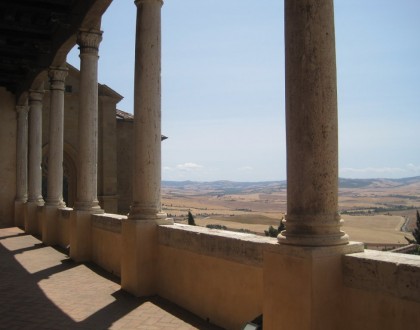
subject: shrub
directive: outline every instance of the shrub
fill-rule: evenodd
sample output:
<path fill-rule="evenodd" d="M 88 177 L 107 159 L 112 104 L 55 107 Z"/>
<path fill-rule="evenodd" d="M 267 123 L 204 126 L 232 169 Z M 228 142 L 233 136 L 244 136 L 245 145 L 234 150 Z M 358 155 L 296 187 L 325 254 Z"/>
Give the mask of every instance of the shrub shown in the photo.
<path fill-rule="evenodd" d="M 269 227 L 267 231 L 266 229 L 264 232 L 266 236 L 273 237 L 277 237 L 280 233 L 281 231 L 285 230 L 285 226 L 283 222 L 283 218 L 282 218 L 278 227 L 276 228 L 275 228 L 272 226 Z"/>
<path fill-rule="evenodd" d="M 215 224 L 209 224 L 205 226 L 210 229 L 215 229 L 226 230 L 227 228 L 226 226 Z"/>

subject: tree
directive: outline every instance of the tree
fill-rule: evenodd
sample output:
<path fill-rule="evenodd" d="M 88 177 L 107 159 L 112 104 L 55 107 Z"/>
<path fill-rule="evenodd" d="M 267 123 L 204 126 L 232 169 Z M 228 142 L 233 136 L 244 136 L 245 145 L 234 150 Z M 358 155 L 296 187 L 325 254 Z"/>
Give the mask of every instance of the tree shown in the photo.
<path fill-rule="evenodd" d="M 193 216 L 191 212 L 189 210 L 188 212 L 188 224 L 194 226 L 196 226 L 196 224 Z"/>
<path fill-rule="evenodd" d="M 414 237 L 415 242 L 418 244 L 420 244 L 420 215 L 418 210 L 417 209 L 416 216 L 416 227 L 413 231 L 412 233 Z"/>

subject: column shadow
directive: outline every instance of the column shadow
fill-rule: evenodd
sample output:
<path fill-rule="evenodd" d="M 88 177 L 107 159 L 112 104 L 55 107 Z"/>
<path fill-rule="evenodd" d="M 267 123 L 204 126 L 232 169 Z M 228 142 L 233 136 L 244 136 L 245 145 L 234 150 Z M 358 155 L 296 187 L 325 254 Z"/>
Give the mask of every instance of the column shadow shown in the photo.
<path fill-rule="evenodd" d="M 122 290 L 118 290 L 112 294 L 114 301 L 91 315 L 82 321 L 76 321 L 67 314 L 44 293 L 39 285 L 40 281 L 48 278 L 54 274 L 60 273 L 81 265 L 63 256 L 62 263 L 31 274 L 16 260 L 15 255 L 23 252 L 41 248 L 43 244 L 37 244 L 13 251 L 9 250 L 0 243 L 0 329 L 41 329 L 74 330 L 109 329 L 113 324 L 135 309 L 148 302 L 152 303 L 164 311 L 183 321 L 193 327 L 205 330 L 212 330 L 221 329 L 206 322 L 191 313 L 160 297 L 152 297 L 145 299 L 137 298 Z M 107 272 L 93 264 L 83 264 L 100 276 L 119 284 L 119 278 Z M 26 239 L 18 234 L 10 236 L 16 239 Z"/>

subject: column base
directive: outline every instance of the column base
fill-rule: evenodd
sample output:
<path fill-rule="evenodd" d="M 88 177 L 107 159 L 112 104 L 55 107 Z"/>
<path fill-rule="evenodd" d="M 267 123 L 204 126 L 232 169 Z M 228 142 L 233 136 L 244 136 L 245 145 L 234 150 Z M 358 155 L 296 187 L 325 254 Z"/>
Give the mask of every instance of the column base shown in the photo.
<path fill-rule="evenodd" d="M 331 215 L 314 215 L 310 214 L 304 215 L 292 215 L 286 214 L 286 220 L 282 220 L 286 226 L 286 230 L 282 231 L 277 237 L 280 244 L 297 246 L 320 247 L 326 247 L 331 246 L 344 245 L 349 243 L 349 237 L 345 232 L 341 230 L 344 221 L 343 221 L 338 213 Z"/>
<path fill-rule="evenodd" d="M 49 245 L 54 245 L 58 244 L 58 231 L 59 211 L 59 207 L 52 205 L 45 205 L 43 209 L 42 218 L 42 240 L 44 244 Z"/>
<path fill-rule="evenodd" d="M 43 204 L 41 204 L 38 202 L 28 202 L 25 204 L 24 217 L 24 229 L 26 233 L 34 235 L 41 235 L 42 233 L 42 226 L 41 228 L 42 220 L 42 208 Z"/>
<path fill-rule="evenodd" d="M 173 219 L 147 220 L 135 220 L 130 219 L 122 221 L 122 247 L 121 270 L 121 285 L 122 289 L 138 297 L 143 297 L 157 294 L 156 282 L 157 276 L 157 256 L 158 240 L 157 231 L 158 225 L 169 224 L 173 224 Z"/>
<path fill-rule="evenodd" d="M 341 317 L 339 312 L 342 301 L 342 255 L 352 253 L 363 252 L 363 243 L 351 242 L 347 245 L 327 247 L 298 247 L 282 245 L 269 246 L 264 252 L 264 262 L 263 266 L 264 276 L 264 301 L 263 306 L 264 328 L 271 329 L 284 329 L 307 330 L 317 329 L 334 330 L 340 328 Z"/>
<path fill-rule="evenodd" d="M 25 212 L 24 212 L 26 201 L 20 200 L 16 200 L 14 206 L 14 225 L 17 227 L 24 228 L 24 216 Z"/>
<path fill-rule="evenodd" d="M 307 235 L 297 234 L 299 235 L 288 234 L 286 228 L 286 233 L 283 232 L 279 234 L 277 238 L 279 243 L 285 245 L 303 246 L 314 247 L 325 247 L 332 246 L 345 245 L 349 243 L 349 236 L 344 232 L 340 230 L 338 234 L 326 235 Z"/>

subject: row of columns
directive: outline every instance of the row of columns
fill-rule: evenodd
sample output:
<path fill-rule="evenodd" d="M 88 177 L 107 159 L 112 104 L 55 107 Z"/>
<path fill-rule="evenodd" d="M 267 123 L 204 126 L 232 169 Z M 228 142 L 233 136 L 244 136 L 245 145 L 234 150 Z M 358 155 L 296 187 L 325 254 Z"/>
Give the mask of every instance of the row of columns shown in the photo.
<path fill-rule="evenodd" d="M 128 274 L 133 272 L 132 265 L 140 265 L 134 273 L 146 273 L 146 281 L 153 281 L 154 271 L 144 271 L 143 266 L 155 258 L 155 249 L 151 247 L 155 242 L 157 224 L 172 223 L 161 210 L 161 26 L 161 0 L 136 0 L 137 11 L 134 118 L 134 133 L 133 200 L 129 215 L 129 220 L 123 223 L 123 236 L 137 235 L 134 241 L 148 242 L 152 245 L 145 249 L 152 252 L 146 256 L 140 254 L 134 246 L 126 246 L 124 250 L 131 251 L 122 262 L 122 273 Z M 71 215 L 70 256 L 77 261 L 90 260 L 90 223 L 92 214 L 104 212 L 99 205 L 97 194 L 98 126 L 98 50 L 102 37 L 102 32 L 97 30 L 80 30 L 77 39 L 80 51 L 80 91 L 78 132 L 77 189 L 75 206 Z M 68 70 L 62 66 L 49 69 L 50 87 L 51 94 L 48 163 L 48 187 L 45 205 L 42 209 L 42 234 L 44 242 L 48 244 L 55 244 L 54 237 L 57 237 L 57 219 L 59 215 L 58 209 L 65 207 L 62 195 L 63 159 L 64 107 L 65 78 Z M 40 206 L 44 204 L 40 190 L 42 181 L 41 164 L 41 113 L 42 90 L 30 93 L 34 107 L 30 110 L 35 119 L 31 124 L 33 128 L 30 138 L 30 197 L 28 201 Z M 19 109 L 18 173 L 17 202 L 27 202 L 27 161 L 24 156 L 27 152 L 27 107 L 22 105 Z M 31 221 L 25 221 L 25 230 L 32 231 Z M 128 237 L 124 242 L 132 242 Z"/>
<path fill-rule="evenodd" d="M 285 0 L 286 86 L 287 171 L 288 184 L 286 230 L 279 235 L 279 242 L 286 245 L 305 246 L 329 246 L 344 245 L 348 243 L 348 237 L 340 230 L 341 222 L 338 212 L 338 155 L 336 75 L 333 0 Z M 161 211 L 161 75 L 161 12 L 162 0 L 136 0 L 137 11 L 134 95 L 134 148 L 133 203 L 127 220 L 123 222 L 122 230 L 124 254 L 122 258 L 122 287 L 139 295 L 153 294 L 155 271 L 151 265 L 155 265 L 156 225 L 169 222 Z M 78 38 L 80 49 L 81 68 L 79 130 L 79 149 L 77 199 L 75 206 L 76 213 L 74 222 L 76 227 L 71 249 L 79 260 L 89 257 L 75 250 L 89 240 L 87 223 L 91 213 L 100 212 L 97 197 L 97 138 L 98 134 L 97 93 L 97 76 L 98 48 L 101 38 L 101 31 L 80 31 Z M 55 68 L 49 73 L 52 83 L 49 174 L 47 204 L 62 207 L 62 134 L 64 79 L 66 70 Z M 17 201 L 23 201 L 26 197 L 26 128 L 27 109 L 19 106 L 18 172 Z M 39 144 L 34 133 L 32 147 L 38 149 L 30 154 L 34 185 L 39 184 L 39 172 L 32 163 L 39 164 Z M 42 203 L 38 192 L 35 188 L 29 197 L 35 202 Z M 36 97 L 32 101 L 35 114 L 38 108 Z"/>
<path fill-rule="evenodd" d="M 79 121 L 78 188 L 75 209 L 93 212 L 101 212 L 97 197 L 97 176 L 98 96 L 97 68 L 98 58 L 98 47 L 101 40 L 102 31 L 93 30 L 80 30 L 77 41 L 80 48 L 81 67 L 80 88 Z M 17 187 L 15 220 L 17 225 L 23 225 L 28 232 L 36 232 L 38 220 L 37 207 L 44 205 L 42 193 L 42 104 L 44 89 L 34 90 L 29 91 L 29 104 L 17 105 L 18 123 L 17 158 Z M 48 72 L 50 83 L 50 115 L 48 161 L 47 193 L 43 217 L 44 223 L 41 229 L 46 242 L 54 245 L 58 209 L 65 207 L 63 199 L 63 158 L 64 136 L 64 109 L 65 79 L 69 70 L 64 66 L 59 67 L 51 67 Z M 28 111 L 29 113 L 29 140 L 28 137 Z"/>

